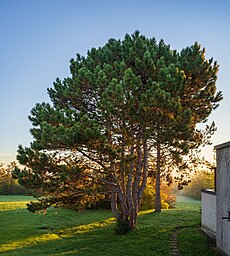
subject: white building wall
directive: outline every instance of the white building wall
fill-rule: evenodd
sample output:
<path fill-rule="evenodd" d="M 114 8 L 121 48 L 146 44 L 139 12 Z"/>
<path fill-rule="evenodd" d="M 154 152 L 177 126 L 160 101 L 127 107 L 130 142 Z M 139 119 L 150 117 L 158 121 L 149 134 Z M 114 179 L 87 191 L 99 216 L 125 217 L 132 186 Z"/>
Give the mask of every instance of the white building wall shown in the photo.
<path fill-rule="evenodd" d="M 202 229 L 205 233 L 214 238 L 216 238 L 216 195 L 214 191 L 215 190 L 204 189 L 206 190 L 202 190 L 201 194 L 202 204 Z"/>

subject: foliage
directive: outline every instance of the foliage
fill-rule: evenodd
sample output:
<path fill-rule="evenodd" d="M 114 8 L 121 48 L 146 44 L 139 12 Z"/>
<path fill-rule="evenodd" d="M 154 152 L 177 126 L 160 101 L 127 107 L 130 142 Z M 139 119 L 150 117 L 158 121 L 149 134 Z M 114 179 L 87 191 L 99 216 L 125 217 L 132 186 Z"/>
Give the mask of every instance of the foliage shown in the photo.
<path fill-rule="evenodd" d="M 5 169 L 2 163 L 0 163 L 0 182 L 4 181 L 5 180 L 9 179 L 9 172 L 7 172 L 6 167 Z"/>
<path fill-rule="evenodd" d="M 140 209 L 143 210 L 155 209 L 155 198 L 156 200 L 155 192 L 156 194 L 155 185 L 155 180 L 151 179 L 153 178 L 148 178 L 148 181 L 142 198 L 141 205 Z M 173 192 L 172 187 L 170 187 L 164 182 L 162 182 L 161 187 L 161 203 L 162 209 L 167 209 L 174 208 L 176 203 L 176 198 L 174 194 L 173 196 Z"/>
<path fill-rule="evenodd" d="M 172 168 L 163 168 L 169 166 L 168 157 L 172 160 L 172 165 L 180 166 L 182 159 L 181 155 L 204 142 L 204 132 L 196 129 L 196 124 L 206 121 L 212 110 L 216 108 L 222 97 L 221 93 L 216 91 L 215 83 L 218 66 L 214 61 L 205 59 L 204 50 L 197 43 L 178 52 L 172 49 L 161 40 L 158 44 L 154 38 L 149 39 L 136 32 L 132 35 L 126 35 L 123 41 L 110 39 L 105 46 L 91 49 L 85 57 L 79 55 L 70 62 L 70 77 L 61 80 L 57 79 L 48 91 L 52 104 L 43 103 L 37 104 L 32 110 L 29 118 L 33 127 L 31 131 L 34 140 L 30 148 L 19 147 L 17 160 L 28 168 L 19 172 L 24 178 L 23 182 L 33 188 L 33 179 L 39 180 L 41 189 L 49 187 L 50 193 L 44 206 L 48 206 L 60 199 L 65 204 L 69 202 L 70 194 L 65 197 L 59 197 L 59 186 L 55 186 L 53 182 L 45 182 L 39 177 L 41 170 L 49 174 L 52 165 L 58 178 L 59 185 L 63 181 L 58 172 L 62 173 L 65 178 L 71 166 L 64 162 L 53 165 L 62 155 L 67 153 L 69 158 L 74 164 L 74 169 L 80 170 L 80 176 L 76 175 L 72 181 L 76 183 L 77 196 L 76 203 L 93 185 L 94 180 L 105 183 L 110 192 L 111 209 L 115 218 L 128 223 L 131 229 L 135 229 L 137 222 L 137 217 L 143 192 L 147 183 L 149 159 L 155 162 L 156 171 L 156 203 L 160 198 L 160 178 L 161 172 Z M 34 167 L 34 155 L 43 154 L 38 159 L 42 160 L 38 169 L 39 160 Z M 49 152 L 54 152 L 58 157 L 55 161 Z M 212 131 L 212 125 L 206 129 Z M 58 195 L 56 195 L 56 188 L 58 188 Z M 43 161 L 48 156 L 48 161 Z M 55 199 L 50 200 L 50 196 Z"/>
<path fill-rule="evenodd" d="M 29 160 L 18 157 L 19 161 L 26 166 L 22 170 L 22 168 L 15 167 L 14 172 L 14 177 L 18 178 L 21 185 L 28 189 L 39 201 L 28 203 L 28 210 L 34 213 L 35 212 L 46 209 L 52 205 L 60 206 L 61 205 L 78 210 L 81 210 L 85 208 L 93 208 L 97 203 L 105 197 L 103 193 L 101 195 L 102 189 L 96 178 L 97 177 L 91 178 L 91 170 L 87 169 L 87 168 L 80 159 L 75 159 L 77 158 L 66 153 L 61 156 L 58 154 L 51 152 L 47 153 L 35 151 L 29 148 L 25 148 L 19 147 L 18 151 L 21 157 L 29 156 Z"/>
<path fill-rule="evenodd" d="M 12 175 L 12 170 L 14 169 L 15 165 L 14 161 L 12 164 L 6 165 L 0 164 L 0 194 L 3 195 L 25 195 L 27 194 L 27 190 L 22 186 L 18 183 L 18 181 L 13 178 Z"/>
<path fill-rule="evenodd" d="M 179 198 L 176 208 L 171 210 L 163 210 L 161 214 L 155 213 L 151 211 L 141 212 L 139 219 L 139 225 L 137 230 L 124 236 L 118 236 L 113 231 L 115 223 L 111 216 L 111 212 L 102 210 L 89 210 L 82 212 L 78 212 L 60 208 L 51 208 L 47 211 L 47 215 L 31 214 L 25 209 L 25 201 L 23 208 L 13 209 L 9 204 L 16 204 L 19 202 L 5 202 L 9 207 L 9 211 L 3 211 L 0 204 L 1 234 L 1 245 L 0 252 L 2 256 L 9 255 L 15 256 L 34 255 L 81 255 L 85 256 L 100 255 L 150 255 L 154 256 L 165 255 L 170 255 L 170 250 L 171 244 L 169 239 L 173 230 L 179 231 L 178 236 L 178 243 L 181 255 L 193 255 L 212 256 L 217 255 L 206 236 L 199 231 L 200 215 L 200 202 L 195 200 L 189 200 L 185 198 Z M 19 201 L 24 201 L 26 197 L 19 197 Z M 9 195 L 7 201 L 12 201 Z"/>
<path fill-rule="evenodd" d="M 1 182 L 0 185 L 0 194 L 3 195 L 26 195 L 28 192 L 25 188 L 18 183 L 18 181 L 11 178 L 10 180 L 6 180 Z"/>
<path fill-rule="evenodd" d="M 211 112 L 218 107 L 218 103 L 222 100 L 222 96 L 221 92 L 217 92 L 216 84 L 218 68 L 217 62 L 213 62 L 213 59 L 206 60 L 205 55 L 205 49 L 197 43 L 180 51 L 175 59 L 170 59 L 171 65 L 167 66 L 168 54 L 164 55 L 164 59 L 163 68 L 161 70 L 166 79 L 161 82 L 161 76 L 158 81 L 161 83 L 162 88 L 167 92 L 174 96 L 178 95 L 180 98 L 181 107 L 190 111 L 191 125 L 194 129 L 192 133 L 183 133 L 183 127 L 173 127 L 173 132 L 171 132 L 171 128 L 167 119 L 156 119 L 155 125 L 159 127 L 156 133 L 155 145 L 156 153 L 156 203 L 156 210 L 161 211 L 160 198 L 160 181 L 163 175 L 164 176 L 171 180 L 171 173 L 176 171 L 183 174 L 189 172 L 191 165 L 196 165 L 195 159 L 193 155 L 193 152 L 198 150 L 200 146 L 203 146 L 211 143 L 210 139 L 216 129 L 214 122 L 210 125 L 206 125 L 205 129 L 200 129 L 196 128 L 197 124 L 206 123 Z M 176 59 L 175 67 L 182 73 L 182 81 L 170 72 L 170 68 Z M 181 180 L 178 184 L 180 189 L 187 185 L 187 181 Z M 191 159 L 184 161 L 183 154 L 187 154 L 191 152 Z M 177 89 L 174 83 L 176 83 L 179 87 Z M 176 145 L 180 142 L 180 146 Z M 175 89 L 180 91 L 174 91 Z"/>

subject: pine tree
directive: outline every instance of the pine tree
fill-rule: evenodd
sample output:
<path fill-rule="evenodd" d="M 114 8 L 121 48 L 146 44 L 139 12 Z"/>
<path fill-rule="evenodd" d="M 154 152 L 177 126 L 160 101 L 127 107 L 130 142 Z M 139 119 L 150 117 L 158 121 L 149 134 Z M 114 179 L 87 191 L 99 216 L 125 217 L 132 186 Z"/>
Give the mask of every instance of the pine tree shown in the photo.
<path fill-rule="evenodd" d="M 66 152 L 81 160 L 81 164 L 88 167 L 82 170 L 91 169 L 91 176 L 104 182 L 109 187 L 111 199 L 111 210 L 116 219 L 129 230 L 135 228 L 137 224 L 137 216 L 140 206 L 141 198 L 147 182 L 149 161 L 150 157 L 155 161 L 156 171 L 156 184 L 160 184 L 163 153 L 168 152 L 174 162 L 179 162 L 181 154 L 186 154 L 189 148 L 197 146 L 202 140 L 202 133 L 195 128 L 197 123 L 206 121 L 207 117 L 221 99 L 221 93 L 216 93 L 215 81 L 216 79 L 217 65 L 202 58 L 201 50 L 197 44 L 179 52 L 173 51 L 161 40 L 158 44 L 154 38 L 149 39 L 135 31 L 134 35 L 126 35 L 123 41 L 110 39 L 106 45 L 97 49 L 91 49 L 85 57 L 79 55 L 70 61 L 70 68 L 71 76 L 63 80 L 57 79 L 48 91 L 52 104 L 41 103 L 36 105 L 32 110 L 29 118 L 33 126 L 31 133 L 34 138 L 30 150 L 41 153 L 56 152 L 60 156 Z M 33 169 L 31 163 L 32 159 L 25 149 L 20 147 L 18 157 L 19 162 L 27 164 L 29 169 Z M 80 162 L 76 161 L 75 166 L 79 166 Z M 25 174 L 24 180 L 29 175 Z"/>

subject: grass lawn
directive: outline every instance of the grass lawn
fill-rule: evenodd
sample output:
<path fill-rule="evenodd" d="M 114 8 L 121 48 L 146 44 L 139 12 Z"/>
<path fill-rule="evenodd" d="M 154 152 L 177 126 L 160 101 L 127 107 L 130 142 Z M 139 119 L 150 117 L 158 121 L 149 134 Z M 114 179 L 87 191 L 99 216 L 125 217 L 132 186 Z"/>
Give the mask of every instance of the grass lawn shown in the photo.
<path fill-rule="evenodd" d="M 138 219 L 138 228 L 134 231 L 125 235 L 116 235 L 113 230 L 115 223 L 110 211 L 102 210 L 90 210 L 82 212 L 77 212 L 66 209 L 58 209 L 52 208 L 47 210 L 47 215 L 33 214 L 27 211 L 25 206 L 26 202 L 32 199 L 31 197 L 13 196 L 0 196 L 0 218 L 1 222 L 0 235 L 0 255 L 19 255 L 23 256 L 38 255 L 50 255 L 54 256 L 69 255 L 117 255 L 142 255 L 146 256 L 150 255 L 157 256 L 170 255 L 170 239 L 172 232 L 176 230 L 178 239 L 178 244 L 180 251 L 180 255 L 208 256 L 218 255 L 213 248 L 208 238 L 199 230 L 200 224 L 200 201 L 190 200 L 183 197 L 178 197 L 177 207 L 172 210 L 163 210 L 162 213 L 155 213 L 152 211 L 141 212 Z"/>

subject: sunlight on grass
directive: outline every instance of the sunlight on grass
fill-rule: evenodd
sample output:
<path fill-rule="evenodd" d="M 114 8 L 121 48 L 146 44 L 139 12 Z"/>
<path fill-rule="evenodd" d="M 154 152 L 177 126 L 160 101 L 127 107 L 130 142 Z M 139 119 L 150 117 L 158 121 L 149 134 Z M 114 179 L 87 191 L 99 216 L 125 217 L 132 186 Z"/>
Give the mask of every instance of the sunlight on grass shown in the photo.
<path fill-rule="evenodd" d="M 0 211 L 6 211 L 13 210 L 22 209 L 26 208 L 26 204 L 29 202 L 27 201 L 22 202 L 24 201 L 20 202 L 0 202 Z"/>
<path fill-rule="evenodd" d="M 209 241 L 203 237 L 203 234 L 199 232 L 200 222 L 200 201 L 196 201 L 181 197 L 178 201 L 175 209 L 168 210 L 164 210 L 160 213 L 156 213 L 152 210 L 146 210 L 139 213 L 137 230 L 131 232 L 124 236 L 119 236 L 114 233 L 113 228 L 116 220 L 111 216 L 111 212 L 102 210 L 93 210 L 78 212 L 66 209 L 59 209 L 51 208 L 46 215 L 34 215 L 26 211 L 25 206 L 27 202 L 25 198 L 19 197 L 20 201 L 12 201 L 19 199 L 14 197 L 10 203 L 10 198 L 2 198 L 2 202 L 4 201 L 5 206 L 0 205 L 4 209 L 0 210 L 1 228 L 1 238 L 0 255 L 13 255 L 17 256 L 34 255 L 48 255 L 53 256 L 80 255 L 84 256 L 101 255 L 114 255 L 118 256 L 129 255 L 170 255 L 170 237 L 173 230 L 178 230 L 178 245 L 183 255 L 189 255 L 216 256 L 215 252 L 210 247 Z M 202 254 L 197 253 L 193 255 L 195 245 L 202 250 Z M 187 235 L 184 234 L 185 230 Z"/>
<path fill-rule="evenodd" d="M 2 244 L 0 248 L 0 253 L 12 250 L 19 249 L 33 245 L 35 245 L 39 243 L 47 242 L 51 240 L 55 240 L 62 239 L 56 234 L 45 234 L 37 236 L 36 236 L 14 242 L 9 243 L 5 244 Z"/>
<path fill-rule="evenodd" d="M 19 249 L 33 245 L 36 245 L 40 243 L 48 242 L 52 240 L 56 240 L 64 238 L 70 238 L 78 234 L 83 234 L 89 232 L 96 231 L 94 230 L 99 229 L 110 225 L 114 222 L 114 218 L 110 218 L 103 221 L 91 223 L 90 224 L 82 225 L 71 228 L 63 229 L 59 231 L 58 230 L 58 234 L 51 233 L 49 234 L 45 234 L 33 237 L 32 237 L 14 242 L 9 243 L 1 245 L 0 252 L 1 253 L 8 251 Z M 53 256 L 58 255 L 70 255 L 79 252 L 76 250 L 73 251 L 63 252 L 56 254 L 52 254 Z"/>
<path fill-rule="evenodd" d="M 38 235 L 24 239 L 19 240 L 8 243 L 2 244 L 0 248 L 0 253 L 6 252 L 10 251 L 24 248 L 29 247 L 34 245 L 38 245 L 42 243 L 50 242 L 51 240 L 55 240 L 69 238 L 73 237 L 78 234 L 83 234 L 89 232 L 96 231 L 94 230 L 99 229 L 110 225 L 114 222 L 114 218 L 109 218 L 104 220 L 83 225 L 80 225 L 64 229 L 60 229 L 53 233 Z M 26 208 L 26 203 L 28 203 L 28 201 L 19 201 L 15 202 L 5 201 L 5 203 L 3 199 L 3 202 L 0 202 L 0 211 L 12 211 L 24 209 Z M 52 254 L 55 255 L 69 255 L 73 254 L 73 255 L 77 253 L 76 249 L 75 251 L 70 250 L 70 251 L 63 252 L 56 254 Z"/>
<path fill-rule="evenodd" d="M 139 216 L 150 213 L 153 213 L 155 211 L 153 210 L 146 210 L 139 212 L 138 215 Z"/>
<path fill-rule="evenodd" d="M 1 195 L 0 198 L 0 211 L 6 211 L 13 210 L 22 209 L 26 208 L 26 204 L 30 202 L 35 200 L 35 198 L 31 196 L 15 196 Z"/>
<path fill-rule="evenodd" d="M 101 221 L 88 224 L 76 226 L 76 227 L 69 228 L 60 230 L 58 233 L 60 237 L 65 238 L 70 238 L 76 235 L 77 234 L 83 234 L 89 232 L 94 231 L 97 229 L 99 229 L 110 225 L 114 223 L 115 219 L 114 218 L 111 218 Z"/>

